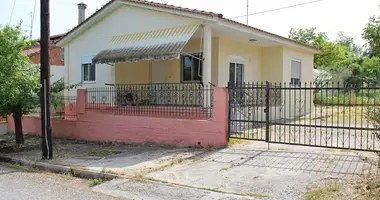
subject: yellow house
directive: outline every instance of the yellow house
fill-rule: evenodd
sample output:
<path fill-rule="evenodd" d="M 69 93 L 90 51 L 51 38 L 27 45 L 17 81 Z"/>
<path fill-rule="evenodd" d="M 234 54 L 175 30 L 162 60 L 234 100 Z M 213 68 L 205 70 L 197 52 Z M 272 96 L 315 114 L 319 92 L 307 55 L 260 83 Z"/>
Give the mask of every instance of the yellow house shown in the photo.
<path fill-rule="evenodd" d="M 269 81 L 274 82 L 290 82 L 294 83 L 312 81 L 313 67 L 313 56 L 320 51 L 313 47 L 252 27 L 224 18 L 222 14 L 213 13 L 184 8 L 164 4 L 135 0 L 112 0 L 69 32 L 65 36 L 57 45 L 65 49 L 65 81 L 69 84 L 83 83 L 81 88 L 105 87 L 106 84 L 139 84 L 162 83 L 197 83 L 210 84 L 218 86 L 227 86 L 228 82 L 236 83 Z M 74 91 L 69 95 L 75 95 Z"/>

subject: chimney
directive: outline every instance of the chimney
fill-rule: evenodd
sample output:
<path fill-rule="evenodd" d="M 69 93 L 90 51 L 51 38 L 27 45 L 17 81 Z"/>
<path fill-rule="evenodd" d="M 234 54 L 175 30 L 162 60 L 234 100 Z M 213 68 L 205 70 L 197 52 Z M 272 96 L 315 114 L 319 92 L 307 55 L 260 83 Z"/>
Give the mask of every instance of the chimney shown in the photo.
<path fill-rule="evenodd" d="M 78 24 L 82 23 L 85 19 L 85 10 L 87 6 L 85 3 L 82 2 L 78 4 Z"/>

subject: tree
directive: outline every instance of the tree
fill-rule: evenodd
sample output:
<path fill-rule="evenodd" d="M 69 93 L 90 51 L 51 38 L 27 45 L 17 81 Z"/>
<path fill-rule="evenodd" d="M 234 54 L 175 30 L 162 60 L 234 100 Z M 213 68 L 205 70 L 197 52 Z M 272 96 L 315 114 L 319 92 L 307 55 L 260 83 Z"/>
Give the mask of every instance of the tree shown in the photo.
<path fill-rule="evenodd" d="M 288 37 L 291 39 L 307 44 L 317 46 L 321 41 L 325 41 L 329 39 L 328 38 L 325 32 L 321 32 L 317 33 L 315 27 L 311 28 L 298 28 L 300 29 L 292 28 L 289 32 Z"/>
<path fill-rule="evenodd" d="M 367 41 L 369 49 L 368 49 L 366 53 L 369 57 L 373 57 L 375 56 L 380 57 L 380 16 L 373 16 L 371 17 L 370 17 L 369 21 L 363 31 L 363 35 L 362 33 L 363 39 L 365 39 Z"/>
<path fill-rule="evenodd" d="M 304 29 L 302 28 L 298 29 L 292 28 L 289 33 L 289 38 L 294 40 L 308 44 L 317 47 L 321 49 L 321 53 L 314 55 L 314 64 L 315 68 L 322 68 L 331 70 L 335 70 L 339 66 L 348 59 L 361 55 L 361 48 L 353 43 L 353 38 L 345 36 L 343 32 L 338 33 L 337 41 L 330 41 L 325 32 L 316 32 L 316 28 L 308 28 Z"/>
<path fill-rule="evenodd" d="M 38 105 L 38 100 L 36 93 L 39 89 L 39 70 L 30 64 L 28 57 L 23 54 L 23 50 L 31 46 L 31 44 L 28 40 L 27 37 L 22 34 L 21 26 L 20 25 L 15 28 L 8 26 L 6 26 L 0 29 L 0 98 L 0 114 L 5 115 L 12 114 L 15 125 L 15 135 L 17 144 L 24 144 L 21 119 L 24 114 L 28 114 L 34 108 Z"/>
<path fill-rule="evenodd" d="M 339 32 L 335 41 L 335 44 L 346 46 L 351 54 L 351 55 L 348 56 L 357 57 L 358 57 L 362 56 L 363 52 L 362 48 L 354 43 L 354 38 L 344 35 L 344 33 L 343 32 Z"/>

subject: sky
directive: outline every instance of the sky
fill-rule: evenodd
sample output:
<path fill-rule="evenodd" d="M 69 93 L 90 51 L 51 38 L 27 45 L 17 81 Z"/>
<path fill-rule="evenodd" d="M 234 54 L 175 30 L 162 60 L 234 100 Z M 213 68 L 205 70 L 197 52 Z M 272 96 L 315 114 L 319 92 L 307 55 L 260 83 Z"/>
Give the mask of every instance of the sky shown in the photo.
<path fill-rule="evenodd" d="M 380 15 L 380 0 L 323 0 L 314 3 L 282 10 L 255 15 L 249 17 L 249 25 L 277 34 L 287 37 L 288 33 L 291 28 L 307 28 L 316 27 L 317 31 L 326 32 L 331 39 L 335 39 L 337 33 L 342 31 L 348 36 L 353 37 L 355 42 L 360 45 L 366 44 L 361 35 L 370 15 Z M 87 4 L 86 17 L 91 15 L 110 0 L 50 0 L 50 13 L 51 35 L 64 33 L 71 29 L 77 25 L 78 15 L 77 4 L 83 2 Z M 0 15 L 0 25 L 10 24 L 11 25 L 16 25 L 22 20 L 22 27 L 26 34 L 30 36 L 31 15 L 36 1 L 36 7 L 33 26 L 32 39 L 40 38 L 40 0 L 2 0 L 1 0 Z M 229 18 L 246 14 L 247 0 L 154 0 L 157 1 L 165 1 L 169 4 L 184 7 L 214 12 L 223 14 L 224 17 Z M 249 13 L 254 13 L 312 1 L 313 0 L 249 0 Z M 234 19 L 235 20 L 246 24 L 246 17 Z"/>

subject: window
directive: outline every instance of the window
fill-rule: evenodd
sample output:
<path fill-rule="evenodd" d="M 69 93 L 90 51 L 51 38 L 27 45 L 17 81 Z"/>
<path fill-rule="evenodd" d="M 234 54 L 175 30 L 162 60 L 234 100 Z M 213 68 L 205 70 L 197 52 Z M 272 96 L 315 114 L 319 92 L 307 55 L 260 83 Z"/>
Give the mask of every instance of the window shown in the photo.
<path fill-rule="evenodd" d="M 293 85 L 297 86 L 301 84 L 301 62 L 296 60 L 292 60 L 291 63 L 291 85 Z"/>
<path fill-rule="evenodd" d="M 242 84 L 244 79 L 243 74 L 244 68 L 244 64 L 230 62 L 229 75 L 229 80 L 231 84 L 237 85 Z"/>
<path fill-rule="evenodd" d="M 234 63 L 237 61 L 234 61 L 230 60 L 229 73 L 229 82 L 235 86 L 238 86 L 242 84 L 244 80 L 244 73 L 243 75 L 244 68 L 244 64 L 240 63 Z M 236 90 L 234 99 L 239 102 L 243 102 L 244 100 L 244 94 L 242 90 Z"/>
<path fill-rule="evenodd" d="M 64 48 L 61 48 L 61 61 L 64 61 Z"/>
<path fill-rule="evenodd" d="M 86 64 L 82 64 L 82 81 L 85 82 L 95 82 L 95 76 L 96 78 L 95 71 L 95 64 L 88 63 Z"/>
<path fill-rule="evenodd" d="M 201 81 L 202 79 L 202 54 L 192 54 L 192 56 L 188 55 L 185 55 L 181 56 L 181 63 L 182 81 L 186 82 L 197 81 Z"/>

